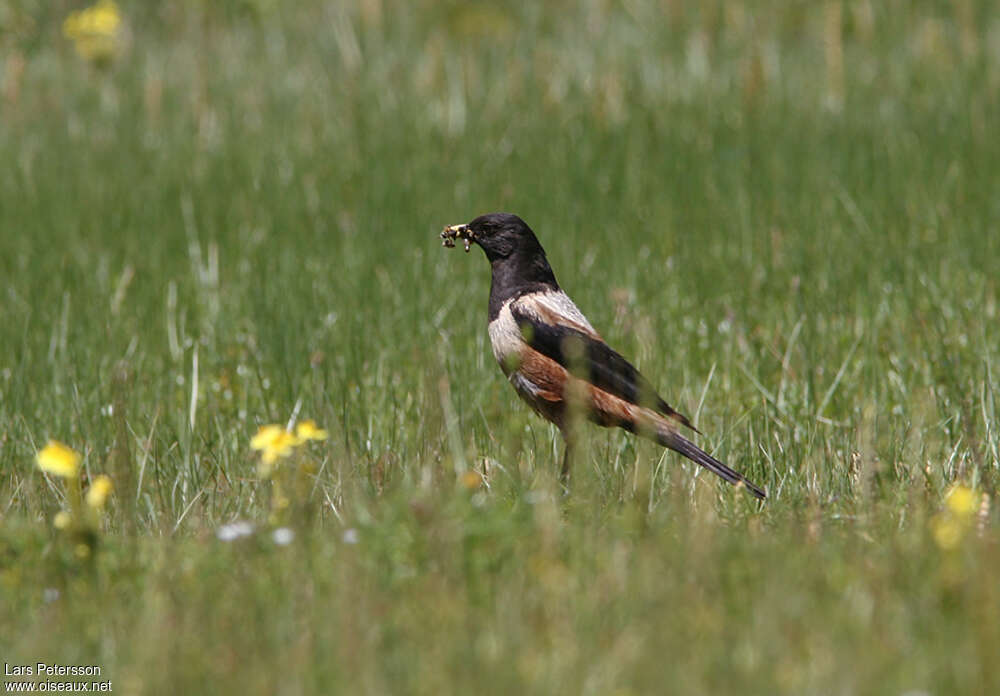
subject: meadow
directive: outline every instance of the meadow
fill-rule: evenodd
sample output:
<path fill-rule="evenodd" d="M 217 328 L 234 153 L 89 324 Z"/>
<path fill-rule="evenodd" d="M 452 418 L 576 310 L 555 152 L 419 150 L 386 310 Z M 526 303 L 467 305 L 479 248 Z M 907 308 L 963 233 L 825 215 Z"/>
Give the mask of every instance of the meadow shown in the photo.
<path fill-rule="evenodd" d="M 83 3 L 12 0 L 0 4 L 0 656 L 6 664 L 97 665 L 118 694 L 440 694 L 444 693 L 687 694 L 1000 694 L 1000 556 L 998 384 L 1000 369 L 1000 18 L 989 1 L 700 2 L 270 2 L 266 0 L 120 2 L 120 23 L 103 43 L 87 43 L 63 24 Z M 559 494 L 560 435 L 521 404 L 493 361 L 485 329 L 490 270 L 481 253 L 441 249 L 440 228 L 498 209 L 519 213 L 538 233 L 560 282 L 604 335 L 706 434 L 697 442 L 769 491 L 763 505 L 659 447 L 618 431 L 588 429 L 567 498 Z M 327 433 L 266 467 L 250 442 L 262 426 L 312 420 Z M 35 456 L 53 439 L 81 453 L 80 473 L 67 479 L 39 470 Z M 92 510 L 80 501 L 103 473 L 114 492 Z M 53 524 L 72 508 L 73 524 Z"/>

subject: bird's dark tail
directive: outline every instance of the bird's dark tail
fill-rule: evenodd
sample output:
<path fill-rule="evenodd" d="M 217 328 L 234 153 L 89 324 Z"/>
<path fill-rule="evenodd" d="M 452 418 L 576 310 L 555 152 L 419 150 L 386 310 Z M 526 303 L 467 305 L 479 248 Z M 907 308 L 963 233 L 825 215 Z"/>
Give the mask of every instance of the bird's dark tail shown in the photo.
<path fill-rule="evenodd" d="M 757 499 L 766 499 L 765 491 L 751 482 L 741 474 L 727 466 L 704 451 L 675 431 L 661 428 L 656 434 L 656 440 L 663 446 L 668 447 L 707 469 L 728 482 L 737 486 L 744 485 Z"/>

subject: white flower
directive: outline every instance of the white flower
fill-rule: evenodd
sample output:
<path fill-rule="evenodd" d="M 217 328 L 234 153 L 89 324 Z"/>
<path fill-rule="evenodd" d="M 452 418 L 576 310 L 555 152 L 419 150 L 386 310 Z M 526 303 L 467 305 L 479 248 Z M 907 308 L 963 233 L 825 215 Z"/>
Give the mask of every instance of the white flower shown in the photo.
<path fill-rule="evenodd" d="M 288 545 L 294 540 L 295 534 L 291 528 L 285 527 L 276 528 L 272 533 L 272 538 L 275 544 L 282 546 Z"/>
<path fill-rule="evenodd" d="M 244 521 L 238 521 L 218 527 L 216 535 L 219 540 L 226 542 L 231 542 L 238 539 L 252 535 L 254 531 L 254 527 L 251 523 Z"/>

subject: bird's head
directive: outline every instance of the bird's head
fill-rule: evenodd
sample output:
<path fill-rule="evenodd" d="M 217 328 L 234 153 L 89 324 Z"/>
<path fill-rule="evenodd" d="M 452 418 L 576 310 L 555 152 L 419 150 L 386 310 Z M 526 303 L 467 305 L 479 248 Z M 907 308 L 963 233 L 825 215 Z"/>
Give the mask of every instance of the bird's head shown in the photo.
<path fill-rule="evenodd" d="M 462 240 L 467 253 L 473 243 L 478 244 L 484 251 L 491 263 L 517 255 L 531 256 L 540 255 L 544 259 L 544 252 L 535 235 L 525 222 L 516 215 L 508 213 L 491 213 L 478 217 L 466 224 L 446 226 L 441 235 L 445 247 L 455 247 L 455 240 Z"/>

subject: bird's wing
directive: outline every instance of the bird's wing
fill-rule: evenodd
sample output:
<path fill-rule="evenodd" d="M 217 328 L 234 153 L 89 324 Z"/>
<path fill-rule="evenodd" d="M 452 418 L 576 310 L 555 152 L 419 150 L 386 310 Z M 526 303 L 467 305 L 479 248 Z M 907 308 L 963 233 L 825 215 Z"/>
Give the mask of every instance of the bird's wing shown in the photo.
<path fill-rule="evenodd" d="M 540 298 L 539 294 L 525 295 L 510 304 L 510 311 L 526 343 L 536 351 L 558 363 L 574 376 L 588 382 L 599 389 L 632 404 L 650 409 L 674 420 L 698 433 L 687 417 L 676 411 L 660 397 L 651 383 L 629 362 L 606 344 L 594 330 L 568 297 L 561 293 L 562 298 Z M 566 311 L 566 305 L 573 310 Z"/>
<path fill-rule="evenodd" d="M 523 296 L 517 301 L 524 310 L 535 315 L 541 321 L 548 324 L 559 325 L 576 330 L 603 343 L 603 339 L 592 326 L 586 317 L 573 302 L 566 293 L 561 291 L 536 292 Z"/>

